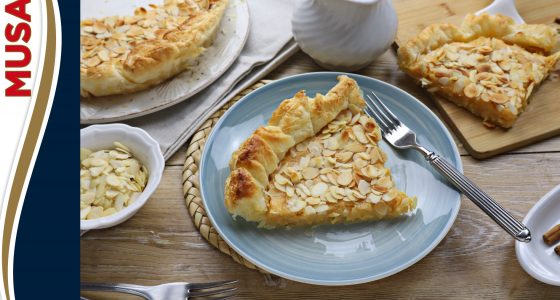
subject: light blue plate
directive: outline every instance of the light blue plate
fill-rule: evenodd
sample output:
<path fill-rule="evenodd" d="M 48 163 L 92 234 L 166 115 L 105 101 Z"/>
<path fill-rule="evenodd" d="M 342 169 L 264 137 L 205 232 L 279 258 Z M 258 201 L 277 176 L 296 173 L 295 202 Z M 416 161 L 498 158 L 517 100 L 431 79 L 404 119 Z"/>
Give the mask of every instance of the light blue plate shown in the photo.
<path fill-rule="evenodd" d="M 421 155 L 410 150 L 396 152 L 383 141 L 380 146 L 389 156 L 387 164 L 392 171 L 397 187 L 418 198 L 418 207 L 414 215 L 396 220 L 345 225 L 326 225 L 313 228 L 264 230 L 240 218 L 234 220 L 224 206 L 224 184 L 229 172 L 228 163 L 232 153 L 259 126 L 265 124 L 283 99 L 292 97 L 297 91 L 305 89 L 310 96 L 318 92 L 325 93 L 336 84 L 339 73 L 322 72 L 297 75 L 270 83 L 246 96 L 230 108 L 215 126 L 206 143 L 200 166 L 200 189 L 209 219 L 229 246 L 246 259 L 263 269 L 282 277 L 301 282 L 324 285 L 343 285 L 363 283 L 387 277 L 410 266 L 428 254 L 444 237 L 454 222 L 460 208 L 460 194 L 432 169 Z M 346 74 L 356 80 L 365 94 L 372 89 L 395 114 L 402 121 L 417 133 L 422 144 L 448 159 L 461 171 L 462 167 L 458 152 L 451 136 L 439 119 L 423 104 L 402 90 L 381 81 L 358 75 Z"/>

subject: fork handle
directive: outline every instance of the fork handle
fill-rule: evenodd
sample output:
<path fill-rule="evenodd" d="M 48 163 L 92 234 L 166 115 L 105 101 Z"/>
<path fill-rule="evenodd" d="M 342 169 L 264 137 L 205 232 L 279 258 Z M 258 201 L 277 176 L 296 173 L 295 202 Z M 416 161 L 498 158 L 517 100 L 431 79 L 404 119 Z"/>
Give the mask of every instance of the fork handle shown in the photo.
<path fill-rule="evenodd" d="M 148 287 L 138 285 L 118 283 L 94 283 L 82 282 L 80 285 L 80 289 L 86 291 L 99 291 L 114 292 L 118 292 L 130 294 L 134 295 L 139 296 L 145 299 L 151 299 L 149 295 L 146 292 Z"/>
<path fill-rule="evenodd" d="M 475 184 L 460 172 L 450 163 L 445 159 L 430 151 L 425 158 L 456 187 L 471 200 L 508 233 L 517 240 L 523 242 L 531 242 L 531 235 L 529 229 L 514 217 Z"/>

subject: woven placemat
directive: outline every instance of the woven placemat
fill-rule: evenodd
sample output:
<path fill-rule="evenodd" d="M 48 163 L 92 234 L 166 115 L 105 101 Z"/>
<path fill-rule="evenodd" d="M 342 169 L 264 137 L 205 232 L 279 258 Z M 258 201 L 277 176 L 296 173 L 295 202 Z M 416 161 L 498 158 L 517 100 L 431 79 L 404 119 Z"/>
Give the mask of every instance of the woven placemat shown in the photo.
<path fill-rule="evenodd" d="M 200 160 L 206 140 L 212 128 L 223 114 L 236 102 L 244 96 L 256 89 L 272 81 L 268 80 L 262 80 L 254 85 L 238 94 L 218 111 L 211 116 L 197 131 L 189 141 L 183 171 L 183 192 L 189 213 L 195 226 L 204 238 L 212 245 L 217 248 L 222 252 L 232 257 L 234 261 L 243 265 L 248 268 L 257 270 L 263 273 L 267 273 L 242 257 L 229 247 L 226 242 L 222 239 L 209 220 L 200 195 L 199 186 L 199 178 L 198 173 Z"/>

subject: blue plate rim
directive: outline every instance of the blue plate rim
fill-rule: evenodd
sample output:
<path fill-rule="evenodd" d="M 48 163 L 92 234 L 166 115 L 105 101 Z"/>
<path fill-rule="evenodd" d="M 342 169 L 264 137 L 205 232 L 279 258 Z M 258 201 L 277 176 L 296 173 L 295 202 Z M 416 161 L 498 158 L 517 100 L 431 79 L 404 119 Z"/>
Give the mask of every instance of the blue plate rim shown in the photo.
<path fill-rule="evenodd" d="M 357 74 L 341 72 L 308 72 L 284 77 L 274 81 L 254 90 L 241 98 L 224 113 L 213 127 L 205 143 L 200 162 L 199 179 L 201 198 L 206 208 L 205 192 L 203 177 L 205 170 L 202 166 L 204 166 L 208 156 L 209 142 L 213 141 L 214 136 L 228 115 L 232 113 L 236 108 L 256 93 L 262 93 L 268 89 L 272 89 L 286 81 L 292 80 L 300 78 L 303 80 L 308 79 L 308 77 L 329 75 L 333 76 L 346 75 L 352 78 L 359 78 L 365 80 L 370 80 L 388 88 L 394 89 L 416 101 L 435 121 L 444 133 L 446 138 L 451 142 L 453 156 L 451 161 L 458 170 L 463 174 L 463 167 L 457 147 L 449 131 L 438 117 L 423 103 L 410 94 L 396 86 L 375 78 Z M 445 227 L 433 242 L 422 251 L 402 265 L 387 272 L 357 279 L 331 281 L 329 280 L 317 280 L 289 274 L 269 267 L 244 252 L 232 242 L 216 224 L 214 217 L 211 211 L 206 209 L 207 215 L 211 223 L 227 245 L 249 262 L 270 273 L 287 279 L 303 283 L 327 286 L 337 286 L 352 285 L 370 282 L 382 279 L 403 271 L 416 263 L 433 251 L 448 233 L 456 220 L 461 206 L 461 193 L 457 192 L 458 204 L 452 209 L 451 216 Z"/>

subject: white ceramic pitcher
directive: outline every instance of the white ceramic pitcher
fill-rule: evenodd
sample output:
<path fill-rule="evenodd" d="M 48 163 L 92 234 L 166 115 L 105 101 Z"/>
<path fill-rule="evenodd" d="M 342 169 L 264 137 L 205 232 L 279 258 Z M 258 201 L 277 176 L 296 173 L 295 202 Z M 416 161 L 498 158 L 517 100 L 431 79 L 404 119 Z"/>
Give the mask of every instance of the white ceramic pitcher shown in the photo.
<path fill-rule="evenodd" d="M 394 40 L 397 30 L 397 16 L 391 0 L 300 0 L 296 6 L 292 21 L 293 34 L 301 49 L 310 56 L 319 64 L 328 69 L 342 71 L 354 71 L 365 67 L 388 49 Z"/>

